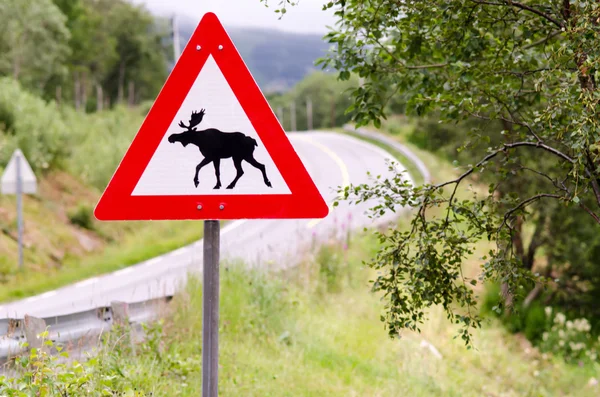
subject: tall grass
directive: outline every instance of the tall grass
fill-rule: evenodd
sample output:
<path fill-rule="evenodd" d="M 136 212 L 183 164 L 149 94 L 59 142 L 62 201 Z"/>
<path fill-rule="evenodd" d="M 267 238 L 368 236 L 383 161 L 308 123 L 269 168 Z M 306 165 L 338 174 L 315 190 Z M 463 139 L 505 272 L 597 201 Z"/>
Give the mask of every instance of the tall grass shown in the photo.
<path fill-rule="evenodd" d="M 373 274 L 361 265 L 361 259 L 369 255 L 375 247 L 375 240 L 369 237 L 354 240 L 348 249 L 341 243 L 329 243 L 307 256 L 303 266 L 277 273 L 269 273 L 261 269 L 248 270 L 239 264 L 224 264 L 221 270 L 219 390 L 222 396 L 500 396 L 597 396 L 598 390 L 593 381 L 600 369 L 598 365 L 570 366 L 550 355 L 543 355 L 506 332 L 493 321 L 477 333 L 475 341 L 476 350 L 466 350 L 462 342 L 451 339 L 456 331 L 444 320 L 442 310 L 433 310 L 422 334 L 406 333 L 399 339 L 389 339 L 379 320 L 380 304 L 378 297 L 369 292 L 367 279 Z M 191 279 L 185 292 L 176 297 L 164 322 L 149 328 L 146 342 L 132 348 L 128 338 L 117 333 L 110 335 L 105 348 L 93 359 L 85 363 L 46 371 L 48 382 L 82 382 L 71 395 L 113 395 L 121 393 L 128 395 L 192 396 L 201 394 L 202 312 L 202 288 L 197 279 Z M 4 382 L 13 385 L 28 379 L 26 370 L 20 378 Z"/>

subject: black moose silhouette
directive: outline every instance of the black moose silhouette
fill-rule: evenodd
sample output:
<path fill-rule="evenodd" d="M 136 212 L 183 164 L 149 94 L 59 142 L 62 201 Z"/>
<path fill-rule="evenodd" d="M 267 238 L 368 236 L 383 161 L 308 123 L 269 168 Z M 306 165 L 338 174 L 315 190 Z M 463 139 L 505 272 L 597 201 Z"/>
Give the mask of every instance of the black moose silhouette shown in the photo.
<path fill-rule="evenodd" d="M 223 132 L 217 129 L 211 128 L 205 130 L 197 131 L 195 127 L 200 124 L 205 114 L 205 108 L 198 112 L 192 112 L 188 127 L 180 120 L 179 126 L 186 129 L 184 132 L 171 134 L 168 138 L 169 143 L 179 142 L 185 147 L 189 144 L 197 145 L 204 158 L 196 167 L 194 183 L 197 188 L 199 184 L 198 174 L 201 168 L 213 161 L 217 182 L 213 189 L 219 189 L 221 186 L 220 175 L 220 159 L 232 158 L 237 173 L 235 178 L 227 187 L 227 189 L 233 189 L 238 181 L 244 173 L 242 166 L 243 159 L 262 172 L 264 182 L 268 187 L 272 187 L 271 183 L 268 179 L 265 166 L 254 159 L 253 152 L 258 145 L 255 139 L 247 136 L 240 132 Z"/>

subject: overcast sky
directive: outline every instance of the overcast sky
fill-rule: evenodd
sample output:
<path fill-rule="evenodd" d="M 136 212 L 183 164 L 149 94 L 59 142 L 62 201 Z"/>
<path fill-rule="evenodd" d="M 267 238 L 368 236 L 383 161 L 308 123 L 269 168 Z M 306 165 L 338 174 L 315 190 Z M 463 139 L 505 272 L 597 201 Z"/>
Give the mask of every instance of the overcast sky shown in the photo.
<path fill-rule="evenodd" d="M 143 3 L 153 12 L 165 15 L 169 15 L 175 13 L 200 20 L 203 14 L 210 11 L 215 13 L 225 25 L 274 28 L 288 31 L 310 33 L 327 33 L 327 26 L 333 26 L 335 19 L 331 10 L 322 11 L 322 6 L 327 0 L 299 0 L 299 5 L 290 8 L 282 19 L 274 12 L 279 0 L 269 0 L 270 7 L 266 8 L 259 0 L 131 0 L 135 3 Z"/>

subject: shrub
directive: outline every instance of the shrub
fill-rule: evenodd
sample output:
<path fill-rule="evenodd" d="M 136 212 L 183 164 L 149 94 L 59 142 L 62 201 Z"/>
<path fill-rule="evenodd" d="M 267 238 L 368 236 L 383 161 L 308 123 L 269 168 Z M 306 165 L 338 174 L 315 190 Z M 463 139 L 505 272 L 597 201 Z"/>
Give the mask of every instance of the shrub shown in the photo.
<path fill-rule="evenodd" d="M 93 209 L 89 206 L 84 204 L 80 204 L 74 211 L 69 214 L 69 219 L 71 223 L 85 229 L 90 230 L 94 230 L 93 215 Z"/>
<path fill-rule="evenodd" d="M 0 94 L 1 124 L 11 129 L 11 134 L 0 135 L 0 162 L 5 165 L 13 151 L 17 147 L 21 148 L 34 170 L 39 171 L 61 166 L 66 158 L 70 149 L 68 140 L 69 126 L 64 123 L 54 102 L 48 103 L 23 89 L 15 80 L 8 78 L 0 78 Z"/>
<path fill-rule="evenodd" d="M 588 320 L 584 318 L 578 318 L 570 320 L 561 312 L 554 313 L 551 307 L 545 307 L 546 327 L 547 331 L 543 333 L 539 346 L 541 351 L 550 352 L 561 356 L 568 362 L 593 361 L 598 361 L 598 352 L 600 348 L 600 340 L 596 339 L 591 333 L 591 326 Z"/>
<path fill-rule="evenodd" d="M 541 339 L 542 335 L 546 330 L 547 323 L 543 305 L 537 301 L 532 302 L 527 308 L 520 305 L 518 299 L 514 309 L 510 312 L 503 310 L 501 295 L 501 287 L 497 284 L 489 284 L 486 289 L 481 308 L 481 312 L 482 316 L 493 316 L 500 319 L 509 332 L 515 333 L 522 332 L 531 341 L 535 343 Z"/>

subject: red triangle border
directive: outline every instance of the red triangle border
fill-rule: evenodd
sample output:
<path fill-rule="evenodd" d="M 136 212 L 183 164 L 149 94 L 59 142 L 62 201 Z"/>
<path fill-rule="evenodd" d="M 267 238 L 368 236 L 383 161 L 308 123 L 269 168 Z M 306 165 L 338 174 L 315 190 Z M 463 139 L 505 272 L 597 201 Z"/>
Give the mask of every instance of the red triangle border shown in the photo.
<path fill-rule="evenodd" d="M 286 134 L 227 33 L 215 14 L 206 13 L 190 39 L 109 183 L 93 212 L 98 220 L 168 220 L 302 218 L 323 218 L 327 216 L 329 209 L 291 144 Z M 135 196 L 131 195 L 160 142 L 209 56 L 213 57 L 287 185 L 292 194 L 246 195 L 221 195 Z"/>

